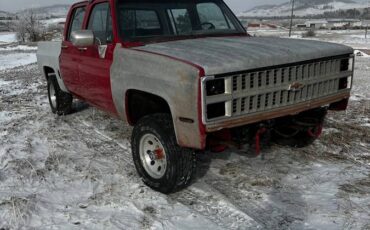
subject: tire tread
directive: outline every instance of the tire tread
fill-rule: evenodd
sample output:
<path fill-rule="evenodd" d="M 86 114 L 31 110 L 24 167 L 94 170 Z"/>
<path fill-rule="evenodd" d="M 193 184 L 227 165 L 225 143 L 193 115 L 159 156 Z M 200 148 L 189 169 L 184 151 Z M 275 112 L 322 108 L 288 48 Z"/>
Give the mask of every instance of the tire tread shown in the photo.
<path fill-rule="evenodd" d="M 142 118 L 135 127 L 132 138 L 132 144 L 134 161 L 140 175 L 148 186 L 163 193 L 170 193 L 181 189 L 187 186 L 191 183 L 196 167 L 196 159 L 195 152 L 190 149 L 180 147 L 177 143 L 171 116 L 168 114 L 154 114 Z M 166 183 L 153 183 L 151 178 L 143 172 L 142 166 L 136 165 L 140 163 L 138 149 L 140 148 L 133 146 L 138 142 L 140 133 L 143 129 L 147 129 L 147 127 L 162 127 L 160 132 L 164 135 L 160 138 L 166 143 L 162 143 L 167 147 L 167 154 L 172 154 L 173 163 L 174 165 L 172 166 L 173 174 Z"/>
<path fill-rule="evenodd" d="M 50 103 L 52 110 L 52 112 L 60 116 L 66 115 L 71 113 L 72 109 L 73 96 L 70 94 L 62 91 L 60 88 L 55 75 L 50 75 L 48 78 L 48 87 L 49 89 L 49 84 L 53 84 L 55 88 L 57 100 L 57 108 L 53 108 L 51 104 L 51 101 Z"/>

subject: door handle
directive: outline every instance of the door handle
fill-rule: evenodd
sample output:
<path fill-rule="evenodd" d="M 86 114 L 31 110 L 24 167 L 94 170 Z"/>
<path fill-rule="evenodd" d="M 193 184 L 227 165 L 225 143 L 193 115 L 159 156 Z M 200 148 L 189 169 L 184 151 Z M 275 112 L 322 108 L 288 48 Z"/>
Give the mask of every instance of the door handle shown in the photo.
<path fill-rule="evenodd" d="M 87 50 L 87 48 L 85 47 L 81 47 L 77 49 L 81 52 L 83 52 Z"/>
<path fill-rule="evenodd" d="M 66 45 L 62 45 L 61 48 L 64 49 L 68 49 L 70 47 Z"/>

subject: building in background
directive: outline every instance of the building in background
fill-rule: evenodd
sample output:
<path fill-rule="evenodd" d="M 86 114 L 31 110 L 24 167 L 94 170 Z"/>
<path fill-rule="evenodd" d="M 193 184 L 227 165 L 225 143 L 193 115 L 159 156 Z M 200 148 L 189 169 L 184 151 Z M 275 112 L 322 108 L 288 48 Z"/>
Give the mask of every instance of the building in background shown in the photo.
<path fill-rule="evenodd" d="M 362 28 L 366 26 L 366 20 L 350 19 L 323 19 L 321 20 L 309 20 L 304 23 L 298 24 L 296 24 L 296 28 L 301 29 L 308 29 L 306 28 L 313 29 L 351 29 Z"/>
<path fill-rule="evenodd" d="M 306 24 L 306 28 L 316 29 L 327 28 L 328 22 L 327 20 L 313 20 L 311 21 L 306 21 L 305 26 Z"/>

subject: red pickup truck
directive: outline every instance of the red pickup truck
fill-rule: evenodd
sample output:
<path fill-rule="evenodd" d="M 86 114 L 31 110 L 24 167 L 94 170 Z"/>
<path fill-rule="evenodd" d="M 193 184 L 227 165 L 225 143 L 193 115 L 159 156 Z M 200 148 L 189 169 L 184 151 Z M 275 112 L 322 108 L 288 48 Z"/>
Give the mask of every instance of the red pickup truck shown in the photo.
<path fill-rule="evenodd" d="M 195 152 L 209 148 L 224 149 L 222 143 L 243 143 L 250 140 L 259 150 L 259 140 L 262 135 L 269 133 L 276 142 L 296 147 L 302 147 L 311 143 L 319 136 L 327 110 L 345 110 L 350 96 L 354 62 L 352 49 L 338 44 L 292 39 L 250 37 L 236 17 L 222 0 L 92 0 L 74 4 L 69 12 L 62 42 L 40 42 L 37 56 L 40 69 L 47 81 L 50 105 L 53 112 L 59 115 L 66 115 L 71 112 L 73 97 L 83 100 L 134 126 L 131 143 L 134 162 L 139 174 L 147 185 L 159 191 L 166 193 L 182 188 L 190 183 L 195 171 Z"/>

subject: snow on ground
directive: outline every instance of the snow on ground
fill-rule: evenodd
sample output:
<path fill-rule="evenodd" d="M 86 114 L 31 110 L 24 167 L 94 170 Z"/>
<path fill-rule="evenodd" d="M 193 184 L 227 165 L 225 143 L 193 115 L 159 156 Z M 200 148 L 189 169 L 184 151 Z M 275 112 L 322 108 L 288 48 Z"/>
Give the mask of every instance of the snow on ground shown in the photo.
<path fill-rule="evenodd" d="M 0 70 L 8 69 L 29 64 L 34 63 L 37 61 L 35 53 L 7 53 L 9 54 L 1 55 L 0 56 Z M 0 50 L 1 52 L 1 48 Z"/>
<path fill-rule="evenodd" d="M 348 111 L 329 114 L 323 135 L 314 145 L 301 149 L 294 149 L 273 145 L 263 150 L 266 155 L 265 161 L 255 157 L 251 151 L 242 152 L 232 149 L 218 154 L 206 152 L 198 154 L 198 170 L 193 185 L 182 191 L 167 196 L 153 191 L 144 185 L 138 177 L 132 162 L 129 141 L 132 129 L 127 125 L 79 101 L 75 101 L 73 114 L 63 117 L 54 116 L 50 111 L 47 98 L 46 83 L 35 64 L 0 71 L 0 229 L 32 228 L 37 229 L 263 229 L 370 229 L 370 63 L 368 58 L 357 57 L 353 96 Z M 12 67 L 2 55 L 20 54 L 16 51 L 0 52 L 1 63 Z"/>
<path fill-rule="evenodd" d="M 0 45 L 3 44 L 8 43 L 12 43 L 17 41 L 16 36 L 16 34 L 15 33 L 7 32 L 0 32 Z"/>
<path fill-rule="evenodd" d="M 8 44 L 0 46 L 0 70 L 4 70 L 9 69 L 34 63 L 37 61 L 36 54 L 37 47 L 35 46 L 20 45 L 14 44 Z"/>
<path fill-rule="evenodd" d="M 354 52 L 356 56 L 366 57 L 370 57 L 370 55 L 364 52 L 359 50 L 355 50 Z"/>
<path fill-rule="evenodd" d="M 55 25 L 59 23 L 67 21 L 66 20 L 66 18 L 64 17 L 62 18 L 55 18 L 44 20 L 42 20 L 42 23 L 47 26 L 51 25 Z"/>
<path fill-rule="evenodd" d="M 370 2 L 366 0 L 358 2 L 354 1 L 334 1 L 329 2 L 325 2 L 321 4 L 314 3 L 310 6 L 309 2 L 296 2 L 296 9 L 294 13 L 297 16 L 318 15 L 323 14 L 326 12 L 331 12 L 339 10 L 357 9 L 361 9 L 366 8 L 370 6 Z M 242 13 L 239 13 L 238 16 L 258 17 L 275 16 L 289 16 L 291 13 L 291 4 L 288 0 L 287 2 L 279 5 L 261 6 Z"/>
<path fill-rule="evenodd" d="M 347 45 L 352 47 L 356 49 L 370 49 L 370 35 L 365 39 L 365 30 L 315 30 L 316 37 L 303 38 L 306 39 L 333 42 Z M 262 30 L 254 28 L 249 28 L 248 31 L 252 36 L 263 36 L 284 37 L 288 37 L 289 31 L 283 28 L 275 29 L 268 29 Z M 291 38 L 297 39 L 302 39 L 303 35 L 306 31 L 302 30 L 294 30 L 292 34 Z"/>
<path fill-rule="evenodd" d="M 15 45 L 17 46 L 8 46 L 0 47 L 0 52 L 5 51 L 22 51 L 37 50 L 37 47 L 35 46 L 19 45 Z"/>

